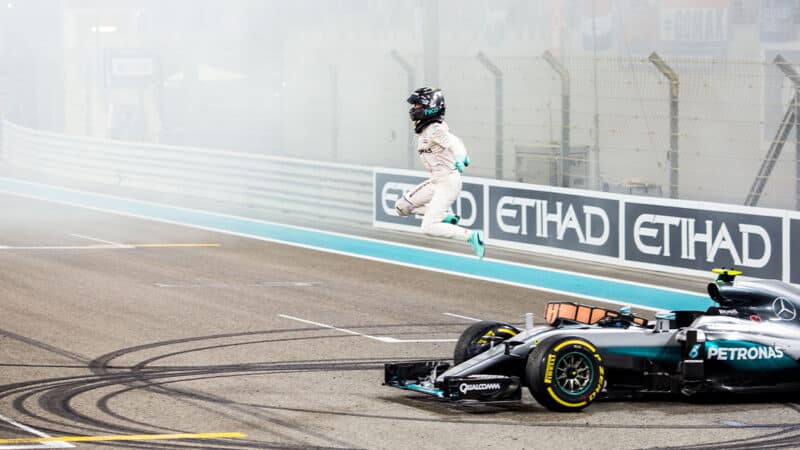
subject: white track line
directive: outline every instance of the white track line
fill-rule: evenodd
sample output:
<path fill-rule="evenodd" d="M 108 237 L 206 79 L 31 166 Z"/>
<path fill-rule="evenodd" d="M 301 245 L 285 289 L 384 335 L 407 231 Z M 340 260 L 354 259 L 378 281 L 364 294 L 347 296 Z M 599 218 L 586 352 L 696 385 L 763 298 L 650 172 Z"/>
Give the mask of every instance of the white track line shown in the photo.
<path fill-rule="evenodd" d="M 480 319 L 476 318 L 455 314 L 446 312 L 441 314 L 445 315 L 466 320 L 477 322 L 478 322 L 484 319 Z"/>
<path fill-rule="evenodd" d="M 0 450 L 32 449 L 72 448 L 76 446 L 66 442 L 57 442 L 50 442 L 42 444 L 30 445 L 0 445 Z M 50 436 L 29 426 L 20 423 L 10 418 L 0 415 L 0 420 L 8 423 L 13 426 L 21 429 L 36 436 L 44 438 L 50 438 Z"/>
<path fill-rule="evenodd" d="M 214 283 L 154 283 L 154 286 L 161 288 L 224 288 L 247 287 L 314 287 L 322 283 L 319 282 L 312 282 L 278 281 L 273 281 L 269 282 L 262 282 L 238 284 Z"/>
<path fill-rule="evenodd" d="M 413 339 L 409 340 L 403 339 L 397 339 L 392 337 L 382 336 L 373 336 L 342 328 L 340 328 L 330 325 L 283 314 L 279 314 L 280 317 L 329 329 L 337 330 L 338 331 L 349 334 L 359 336 L 386 343 L 419 343 L 442 342 L 456 342 L 458 339 Z"/>
<path fill-rule="evenodd" d="M 111 245 L 114 246 L 126 248 L 131 247 L 119 243 L 100 239 L 78 234 L 72 234 L 72 236 L 84 239 Z"/>
<path fill-rule="evenodd" d="M 88 250 L 119 249 L 136 248 L 134 247 L 107 245 L 90 245 L 86 246 L 12 246 L 0 246 L 0 250 L 7 250 L 11 251 L 18 250 Z"/>

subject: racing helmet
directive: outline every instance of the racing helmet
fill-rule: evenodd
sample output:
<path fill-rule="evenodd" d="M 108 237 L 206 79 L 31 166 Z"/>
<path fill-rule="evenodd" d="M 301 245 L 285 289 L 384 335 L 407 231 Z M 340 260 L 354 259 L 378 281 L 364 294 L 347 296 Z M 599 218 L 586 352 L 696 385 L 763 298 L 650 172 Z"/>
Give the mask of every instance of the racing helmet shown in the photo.
<path fill-rule="evenodd" d="M 408 98 L 407 102 L 413 106 L 409 111 L 410 118 L 418 125 L 438 119 L 444 116 L 445 110 L 445 102 L 443 92 L 439 89 L 434 89 L 430 87 L 423 87 L 415 90 Z M 415 108 L 417 104 L 422 105 L 422 108 Z"/>

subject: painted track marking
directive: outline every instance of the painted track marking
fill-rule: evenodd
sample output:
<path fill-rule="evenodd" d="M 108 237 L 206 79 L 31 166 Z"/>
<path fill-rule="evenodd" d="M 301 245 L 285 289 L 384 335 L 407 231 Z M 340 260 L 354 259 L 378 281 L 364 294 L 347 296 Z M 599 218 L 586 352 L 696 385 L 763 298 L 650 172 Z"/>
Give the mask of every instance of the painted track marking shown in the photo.
<path fill-rule="evenodd" d="M 76 436 L 54 437 L 24 438 L 0 439 L 0 444 L 21 444 L 32 443 L 65 442 L 88 442 L 111 441 L 133 441 L 156 440 L 197 439 L 234 438 L 239 438 L 246 437 L 245 434 L 237 432 L 230 432 L 226 433 L 197 433 L 163 434 L 141 435 L 119 435 L 97 436 Z M 8 448 L 6 447 L 0 447 L 2 449 Z"/>
<path fill-rule="evenodd" d="M 72 236 L 84 239 L 102 243 L 118 247 L 129 247 L 127 246 L 119 243 L 91 237 L 83 235 L 73 233 Z"/>
<path fill-rule="evenodd" d="M 332 325 L 317 322 L 283 314 L 279 314 L 278 316 L 284 318 L 300 322 L 317 326 L 323 328 L 331 329 L 345 333 L 370 339 L 386 343 L 420 343 L 443 342 L 457 342 L 457 339 L 412 339 L 408 340 L 404 339 L 397 339 L 392 337 L 382 336 L 373 336 L 347 329 L 336 327 Z"/>
<path fill-rule="evenodd" d="M 123 249 L 173 247 L 177 248 L 188 247 L 221 247 L 220 243 L 152 243 L 130 244 L 124 244 L 79 234 L 73 233 L 70 236 L 101 243 L 93 245 L 67 246 L 14 246 L 0 245 L 0 250 L 82 250 L 113 249 Z"/>
<path fill-rule="evenodd" d="M 182 247 L 221 247 L 221 244 L 215 243 L 165 243 L 161 244 L 157 243 L 152 243 L 150 244 L 132 244 L 130 245 L 136 248 L 146 248 L 169 247 L 179 248 Z"/>
<path fill-rule="evenodd" d="M 53 438 L 45 433 L 18 422 L 10 418 L 0 415 L 0 420 L 34 435 L 41 439 L 54 439 L 46 442 L 38 442 L 44 445 L 4 445 L 0 446 L 0 450 L 27 449 L 33 449 L 64 448 L 72 448 L 76 446 L 63 441 L 58 438 Z"/>
<path fill-rule="evenodd" d="M 455 314 L 446 312 L 441 314 L 445 315 L 466 320 L 477 322 L 478 322 L 484 319 L 480 319 L 476 318 Z"/>
<path fill-rule="evenodd" d="M 306 282 L 284 281 L 275 281 L 271 282 L 262 282 L 238 284 L 224 283 L 154 283 L 154 286 L 161 288 L 224 288 L 247 287 L 312 287 L 322 284 L 318 282 Z"/>

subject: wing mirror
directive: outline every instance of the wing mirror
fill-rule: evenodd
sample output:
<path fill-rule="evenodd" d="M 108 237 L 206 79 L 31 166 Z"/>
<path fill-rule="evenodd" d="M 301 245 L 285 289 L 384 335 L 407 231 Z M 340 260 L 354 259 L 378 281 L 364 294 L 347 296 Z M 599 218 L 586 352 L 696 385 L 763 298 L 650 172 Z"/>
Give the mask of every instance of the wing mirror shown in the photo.
<path fill-rule="evenodd" d="M 515 347 L 524 343 L 523 341 L 505 341 L 505 352 L 504 350 L 505 355 L 509 355 L 511 350 Z"/>

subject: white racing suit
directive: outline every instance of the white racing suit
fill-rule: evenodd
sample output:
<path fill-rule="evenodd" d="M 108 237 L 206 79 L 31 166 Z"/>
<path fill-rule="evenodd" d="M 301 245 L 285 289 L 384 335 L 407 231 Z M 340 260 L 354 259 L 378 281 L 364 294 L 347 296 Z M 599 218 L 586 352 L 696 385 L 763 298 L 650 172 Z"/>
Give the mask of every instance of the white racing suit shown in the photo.
<path fill-rule="evenodd" d="M 413 214 L 423 214 L 422 231 L 428 235 L 466 241 L 470 238 L 470 230 L 456 225 L 442 222 L 450 212 L 450 207 L 460 194 L 462 187 L 461 175 L 455 166 L 456 158 L 465 158 L 466 152 L 463 142 L 457 137 L 449 132 L 449 127 L 445 122 L 428 124 L 418 136 L 417 151 L 423 163 L 432 176 L 414 188 L 404 193 L 395 206 L 398 213 L 402 216 Z"/>

